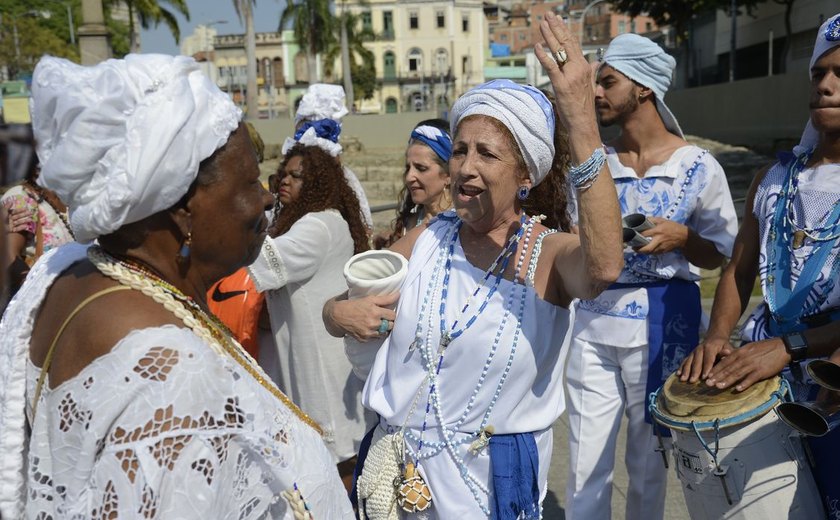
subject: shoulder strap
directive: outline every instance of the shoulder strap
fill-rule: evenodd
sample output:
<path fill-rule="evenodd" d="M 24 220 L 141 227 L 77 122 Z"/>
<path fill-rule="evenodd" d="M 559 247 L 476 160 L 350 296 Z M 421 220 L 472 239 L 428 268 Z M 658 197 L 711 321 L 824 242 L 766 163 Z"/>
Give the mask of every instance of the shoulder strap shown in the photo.
<path fill-rule="evenodd" d="M 62 324 L 55 336 L 47 352 L 35 390 L 34 400 L 32 406 L 32 416 L 34 421 L 40 396 L 46 376 L 49 372 L 57 343 L 66 328 L 73 318 L 86 306 L 94 300 L 102 296 L 118 291 L 131 289 L 130 287 L 122 285 L 118 285 L 97 292 L 88 297 L 76 306 L 76 307 L 68 316 Z"/>

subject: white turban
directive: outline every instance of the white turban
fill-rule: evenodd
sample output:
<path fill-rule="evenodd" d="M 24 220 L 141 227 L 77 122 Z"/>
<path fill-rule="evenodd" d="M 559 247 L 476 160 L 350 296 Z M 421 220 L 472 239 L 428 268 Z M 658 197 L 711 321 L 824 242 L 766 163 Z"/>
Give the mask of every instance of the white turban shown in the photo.
<path fill-rule="evenodd" d="M 343 87 L 339 85 L 323 84 L 312 84 L 306 91 L 302 98 L 297 110 L 295 117 L 296 126 L 301 120 L 311 120 L 330 119 L 338 121 L 349 112 L 345 105 L 345 92 Z"/>
<path fill-rule="evenodd" d="M 69 208 L 71 228 L 79 242 L 87 242 L 173 206 L 186 194 L 197 175 L 200 162 L 210 156 L 226 142 L 239 123 L 242 111 L 200 71 L 192 57 L 151 55 L 127 55 L 124 60 L 109 60 L 91 67 L 80 66 L 64 59 L 45 57 L 38 63 L 33 76 L 32 122 L 41 166 L 40 184 L 56 193 Z"/>
<path fill-rule="evenodd" d="M 674 58 L 666 53 L 659 45 L 647 38 L 633 33 L 618 35 L 610 43 L 603 57 L 605 63 L 637 83 L 651 89 L 654 94 L 657 109 L 667 129 L 679 137 L 685 137 L 674 115 L 664 102 L 665 95 L 670 85 L 676 62 Z"/>
<path fill-rule="evenodd" d="M 818 59 L 830 50 L 840 45 L 840 14 L 837 14 L 830 18 L 819 28 L 812 55 L 809 65 L 809 74 Z M 794 148 L 794 153 L 798 155 L 813 148 L 819 142 L 819 134 L 813 125 L 809 118 L 801 138 L 799 145 Z"/>
<path fill-rule="evenodd" d="M 507 79 L 499 79 L 482 84 L 465 93 L 455 102 L 451 112 L 451 132 L 454 137 L 459 122 L 465 117 L 472 115 L 484 115 L 498 120 L 511 132 L 519 148 L 529 172 L 530 179 L 535 187 L 545 178 L 552 166 L 555 152 L 554 142 L 555 121 L 553 107 L 544 94 L 534 87 L 517 84 Z"/>

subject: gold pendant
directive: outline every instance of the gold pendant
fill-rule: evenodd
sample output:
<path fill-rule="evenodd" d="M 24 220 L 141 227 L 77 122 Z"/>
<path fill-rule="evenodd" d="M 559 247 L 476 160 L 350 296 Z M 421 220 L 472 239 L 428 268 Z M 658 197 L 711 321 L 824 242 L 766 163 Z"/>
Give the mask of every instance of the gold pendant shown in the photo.
<path fill-rule="evenodd" d="M 398 490 L 397 497 L 397 503 L 403 510 L 409 513 L 421 512 L 427 509 L 431 505 L 432 499 L 429 487 L 417 471 L 413 463 L 406 464 L 402 482 Z"/>
<path fill-rule="evenodd" d="M 793 249 L 797 249 L 801 248 L 804 244 L 806 234 L 804 230 L 798 230 L 793 233 L 792 244 Z"/>

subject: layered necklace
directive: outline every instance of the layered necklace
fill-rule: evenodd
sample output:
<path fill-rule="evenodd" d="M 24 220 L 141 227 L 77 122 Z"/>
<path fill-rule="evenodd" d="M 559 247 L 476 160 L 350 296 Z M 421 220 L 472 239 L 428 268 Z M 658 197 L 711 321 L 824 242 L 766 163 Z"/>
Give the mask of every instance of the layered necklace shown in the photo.
<path fill-rule="evenodd" d="M 301 421 L 314 429 L 320 435 L 324 434 L 321 427 L 288 398 L 272 381 L 253 358 L 233 339 L 233 334 L 223 322 L 205 310 L 193 299 L 163 279 L 148 267 L 134 260 L 115 258 L 96 245 L 88 249 L 87 256 L 100 272 L 123 285 L 139 291 L 161 304 L 178 318 L 220 356 L 229 356 L 264 388 L 297 416 Z"/>
<path fill-rule="evenodd" d="M 414 340 L 408 350 L 419 349 L 426 374 L 414 399 L 406 423 L 414 413 L 417 402 L 427 381 L 428 391 L 423 423 L 418 437 L 403 425 L 403 434 L 407 440 L 418 445 L 413 452 L 414 463 L 419 467 L 421 461 L 446 451 L 459 469 L 459 474 L 485 515 L 490 516 L 490 511 L 481 498 L 490 494 L 485 484 L 472 474 L 459 451 L 460 442 L 455 440 L 456 434 L 466 422 L 476 403 L 477 397 L 485 382 L 501 342 L 503 333 L 511 317 L 515 295 L 519 293 L 519 305 L 514 319 L 515 329 L 508 359 L 477 430 L 467 438 L 472 440 L 467 451 L 476 455 L 488 445 L 494 428 L 488 424 L 492 412 L 510 373 L 520 335 L 527 291 L 524 283 L 517 283 L 516 278 L 524 262 L 533 228 L 543 217 L 537 216 L 528 219 L 523 212 L 517 230 L 507 241 L 498 255 L 469 296 L 451 325 L 447 325 L 446 312 L 452 260 L 462 223 L 459 219 L 449 229 L 442 242 L 449 244 L 440 250 L 432 276 L 421 305 Z M 451 426 L 445 426 L 439 378 L 445 354 L 450 345 L 472 327 L 497 291 L 505 272 L 523 237 L 524 241 L 514 272 L 515 287 L 510 290 L 503 315 L 478 380 L 459 419 Z M 424 439 L 430 414 L 434 416 L 440 428 L 442 441 L 433 442 Z M 439 286 L 440 300 L 437 319 L 430 311 Z M 435 351 L 433 333 L 436 327 L 439 334 L 439 340 Z M 414 475 L 414 464 L 408 464 L 409 471 Z M 471 315 L 467 316 L 469 309 L 473 309 Z M 404 483 L 410 475 L 406 472 Z M 487 287 L 492 277 L 493 283 Z M 483 289 L 485 294 L 479 298 Z"/>
<path fill-rule="evenodd" d="M 806 228 L 797 226 L 795 220 L 795 201 L 799 188 L 799 177 L 813 154 L 813 148 L 790 161 L 775 207 L 766 241 L 767 257 L 767 305 L 774 319 L 771 329 L 773 333 L 789 332 L 798 327 L 800 317 L 816 312 L 828 296 L 828 291 L 822 291 L 812 302 L 807 301 L 812 288 L 820 276 L 836 241 L 840 236 L 840 198 L 820 221 L 825 222 L 822 227 Z M 813 247 L 808 260 L 794 281 L 792 259 L 794 252 L 803 246 L 806 237 L 812 239 Z M 827 279 L 836 279 L 840 265 L 836 260 Z"/>

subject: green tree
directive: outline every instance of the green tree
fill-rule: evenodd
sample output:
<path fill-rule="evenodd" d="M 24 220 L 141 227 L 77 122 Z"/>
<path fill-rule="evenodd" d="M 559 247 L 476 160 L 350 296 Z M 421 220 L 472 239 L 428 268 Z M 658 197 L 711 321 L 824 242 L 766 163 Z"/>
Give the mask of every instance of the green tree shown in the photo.
<path fill-rule="evenodd" d="M 70 31 L 65 5 L 47 0 L 0 0 L 0 64 L 6 65 L 8 74 L 11 78 L 31 74 L 38 59 L 46 53 L 75 61 L 79 59 L 78 48 L 69 44 Z M 78 0 L 70 4 L 71 10 L 78 7 Z"/>
<path fill-rule="evenodd" d="M 364 44 L 375 40 L 375 34 L 368 28 L 363 27 L 360 16 L 345 10 L 336 20 L 338 24 L 343 24 L 346 37 L 348 52 L 346 57 L 349 62 L 349 72 L 347 66 L 342 67 L 342 75 L 346 76 L 348 72 L 352 80 L 353 93 L 348 92 L 348 102 L 353 99 L 352 95 L 357 93 L 364 99 L 371 99 L 376 89 L 375 55 Z M 342 56 L 342 50 L 341 39 L 333 38 L 324 54 L 325 72 L 328 76 L 332 75 L 335 62 L 341 56 L 342 66 L 345 64 L 345 56 Z M 336 30 L 340 32 L 343 28 L 339 25 Z"/>
<path fill-rule="evenodd" d="M 180 28 L 175 13 L 179 13 L 189 20 L 190 16 L 186 0 L 103 0 L 103 6 L 112 10 L 120 4 L 127 5 L 129 16 L 129 45 L 132 52 L 139 52 L 139 47 L 136 37 L 135 17 L 139 18 L 141 27 L 145 29 L 156 27 L 162 22 L 167 25 L 176 42 L 180 42 Z"/>
<path fill-rule="evenodd" d="M 308 67 L 308 80 L 309 84 L 321 81 L 317 71 L 316 56 L 325 52 L 333 42 L 335 38 L 334 33 L 335 21 L 330 10 L 330 0 L 299 0 L 296 4 L 294 0 L 287 0 L 287 6 L 281 14 L 278 32 L 282 32 L 291 21 L 295 39 L 300 47 L 306 52 Z"/>
<path fill-rule="evenodd" d="M 247 62 L 246 69 L 247 84 L 246 87 L 246 115 L 247 119 L 256 119 L 259 117 L 257 84 L 256 53 L 256 43 L 253 13 L 253 8 L 256 2 L 255 0 L 233 0 L 236 11 L 241 23 L 244 22 L 245 28 L 245 46 Z"/>

